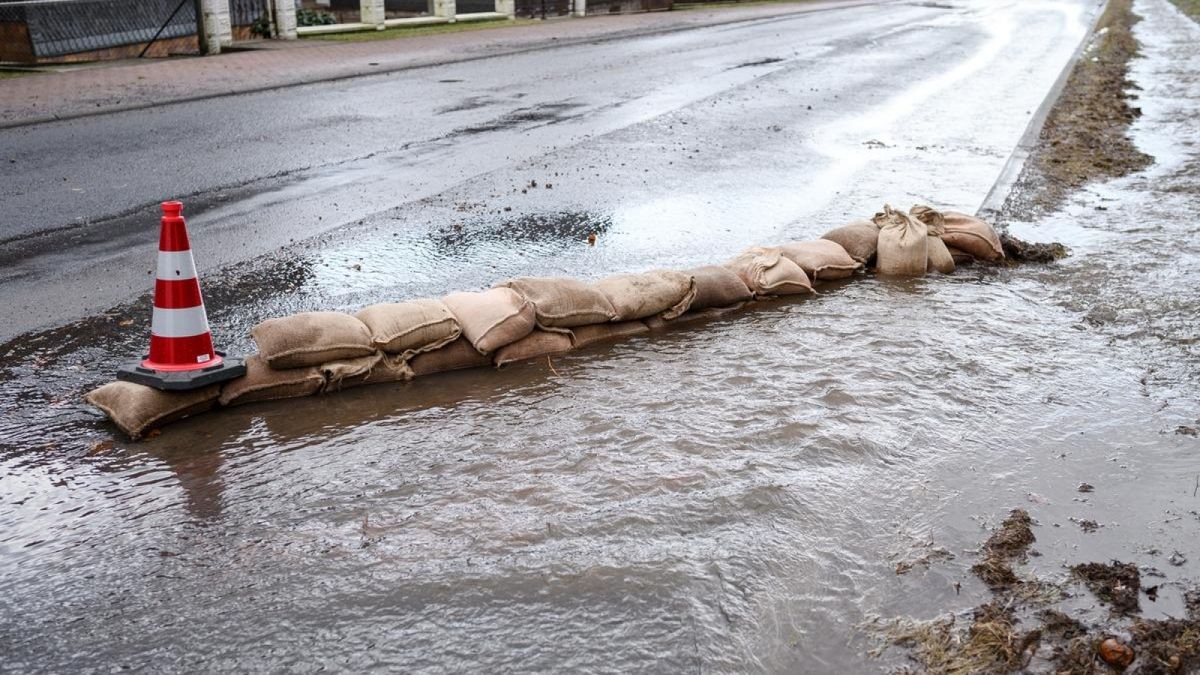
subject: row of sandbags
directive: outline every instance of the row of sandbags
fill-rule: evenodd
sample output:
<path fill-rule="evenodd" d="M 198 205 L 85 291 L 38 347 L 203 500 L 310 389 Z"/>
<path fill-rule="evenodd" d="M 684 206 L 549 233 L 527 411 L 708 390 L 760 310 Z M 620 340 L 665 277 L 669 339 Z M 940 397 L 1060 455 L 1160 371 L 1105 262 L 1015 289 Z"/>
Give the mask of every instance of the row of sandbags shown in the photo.
<path fill-rule="evenodd" d="M 847 278 L 866 266 L 880 274 L 914 276 L 933 271 L 950 273 L 957 263 L 973 260 L 998 261 L 1005 255 L 991 226 L 968 215 L 917 206 L 906 213 L 887 206 L 871 220 L 857 221 L 831 231 L 818 240 L 751 248 L 727 263 L 680 271 L 662 270 L 613 276 L 591 283 L 562 277 L 510 279 L 481 292 L 459 292 L 440 298 L 371 305 L 352 315 L 338 312 L 310 312 L 266 320 L 250 331 L 259 351 L 246 360 L 247 374 L 228 382 L 188 392 L 166 392 L 124 381 L 111 382 L 89 393 L 85 399 L 105 412 L 123 431 L 135 438 L 156 426 L 215 407 L 313 395 L 366 384 L 405 381 L 427 374 L 549 357 L 598 342 L 632 336 L 675 323 L 732 311 L 757 298 L 814 293 L 813 282 Z"/>

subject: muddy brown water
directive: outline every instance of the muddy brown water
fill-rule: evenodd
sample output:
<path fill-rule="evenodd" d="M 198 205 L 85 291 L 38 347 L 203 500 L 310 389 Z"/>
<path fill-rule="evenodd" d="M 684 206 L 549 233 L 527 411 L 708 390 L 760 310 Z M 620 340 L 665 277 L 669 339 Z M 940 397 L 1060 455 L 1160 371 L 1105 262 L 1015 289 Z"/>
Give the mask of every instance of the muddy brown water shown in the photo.
<path fill-rule="evenodd" d="M 1034 516 L 1038 573 L 1066 580 L 1066 565 L 1115 557 L 1162 576 L 1158 601 L 1141 600 L 1147 616 L 1180 614 L 1183 583 L 1195 580 L 1200 554 L 1200 440 L 1177 430 L 1200 425 L 1199 246 L 1195 234 L 1200 138 L 1195 120 L 1199 31 L 1162 0 L 1138 2 L 1145 55 L 1133 66 L 1143 112 L 1132 137 L 1157 163 L 1145 172 L 1085 189 L 1056 215 L 1012 227 L 1018 236 L 1067 242 L 1074 256 L 1051 267 L 963 268 L 951 276 L 903 281 L 863 277 L 798 302 L 774 302 L 694 329 L 662 333 L 495 372 L 461 373 L 280 404 L 248 406 L 186 421 L 145 443 L 126 443 L 77 403 L 78 382 L 128 341 L 121 312 L 7 348 L 0 462 L 0 639 L 5 669 L 299 670 L 391 668 L 412 671 L 516 670 L 841 672 L 878 670 L 902 662 L 898 653 L 873 661 L 857 624 L 872 615 L 931 615 L 976 605 L 987 593 L 968 571 L 986 531 L 1017 505 Z M 572 213 L 503 227 L 505 237 L 458 242 L 454 230 L 395 243 L 431 257 L 498 254 L 519 235 L 542 262 L 559 250 L 604 270 L 606 249 L 571 249 L 583 230 L 618 236 L 621 218 Z M 299 261 L 261 267 L 285 288 L 265 308 L 303 305 L 309 289 L 337 286 L 354 251 L 331 248 Z M 897 577 L 894 566 L 937 547 L 955 556 Z M 1106 611 L 1077 585 L 1070 603 L 1097 617 Z M 1088 534 L 1075 523 L 1085 518 L 1101 526 Z"/>

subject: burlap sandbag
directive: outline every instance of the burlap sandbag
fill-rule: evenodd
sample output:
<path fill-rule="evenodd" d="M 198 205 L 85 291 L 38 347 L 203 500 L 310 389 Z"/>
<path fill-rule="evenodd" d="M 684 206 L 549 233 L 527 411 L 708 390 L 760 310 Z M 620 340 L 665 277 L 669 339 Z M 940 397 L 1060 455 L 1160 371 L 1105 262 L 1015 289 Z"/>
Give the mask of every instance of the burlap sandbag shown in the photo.
<path fill-rule="evenodd" d="M 695 283 L 691 276 L 681 272 L 668 270 L 656 270 L 644 273 L 615 275 L 596 282 L 594 287 L 605 295 L 613 306 L 616 321 L 627 321 L 659 315 L 665 318 L 672 318 L 681 314 L 689 308 L 696 295 Z"/>
<path fill-rule="evenodd" d="M 534 330 L 536 319 L 534 306 L 512 288 L 494 288 L 483 292 L 459 292 L 446 296 L 443 300 L 457 318 L 465 338 L 482 354 L 488 354 L 505 345 L 510 344 L 528 335 Z"/>
<path fill-rule="evenodd" d="M 977 259 L 992 262 L 1003 260 L 1005 256 L 999 237 L 991 225 L 977 218 L 956 211 L 944 211 L 945 233 L 941 236 L 947 245 L 968 253 Z"/>
<path fill-rule="evenodd" d="M 124 432 L 133 439 L 139 438 L 149 429 L 208 410 L 215 406 L 221 389 L 220 385 L 212 385 L 192 391 L 162 391 L 143 385 L 121 381 L 114 381 L 97 388 L 84 396 L 85 401 L 101 410 Z"/>
<path fill-rule="evenodd" d="M 852 258 L 840 244 L 826 239 L 818 240 L 786 243 L 778 247 L 782 255 L 801 267 L 811 281 L 840 279 L 849 277 L 863 265 Z"/>
<path fill-rule="evenodd" d="M 951 256 L 956 266 L 963 266 L 972 264 L 974 261 L 974 257 L 968 253 L 965 252 L 951 246 L 947 246 L 947 251 Z"/>
<path fill-rule="evenodd" d="M 555 332 L 540 330 L 535 331 L 518 341 L 500 348 L 494 354 L 494 363 L 497 368 L 501 368 L 511 363 L 552 356 L 568 352 L 574 348 L 573 336 L 569 333 Z"/>
<path fill-rule="evenodd" d="M 441 300 L 420 299 L 400 303 L 382 303 L 368 306 L 354 315 L 368 327 L 374 348 L 389 354 L 400 355 L 409 358 L 415 354 L 436 349 L 455 340 L 462 332 L 456 318 Z"/>
<path fill-rule="evenodd" d="M 778 249 L 760 248 L 752 248 L 724 265 L 739 276 L 755 296 L 762 297 L 815 292 L 804 270 L 795 263 L 783 256 Z"/>
<path fill-rule="evenodd" d="M 822 238 L 839 244 L 852 259 L 864 264 L 869 264 L 876 254 L 880 229 L 878 225 L 866 220 L 856 220 L 848 224 L 834 229 L 826 233 Z"/>
<path fill-rule="evenodd" d="M 332 361 L 369 355 L 375 351 L 369 330 L 361 321 L 353 316 L 338 312 L 308 312 L 285 317 L 269 319 L 252 328 L 251 335 L 258 347 L 260 357 L 272 368 L 281 370 L 315 366 Z"/>
<path fill-rule="evenodd" d="M 906 276 L 923 276 L 926 272 L 928 254 L 927 229 L 923 223 L 906 213 L 892 209 L 890 205 L 884 207 L 884 211 L 875 215 L 872 221 L 881 226 L 878 245 L 876 268 L 877 273 L 885 275 Z"/>
<path fill-rule="evenodd" d="M 742 279 L 733 271 L 725 267 L 714 265 L 687 269 L 683 273 L 693 277 L 697 294 L 690 305 L 689 312 L 716 307 L 724 307 L 748 301 L 753 298 L 753 294 Z"/>
<path fill-rule="evenodd" d="M 498 283 L 497 287 L 512 288 L 534 305 L 538 325 L 544 328 L 568 328 L 612 321 L 616 315 L 611 303 L 603 292 L 579 280 L 561 277 L 538 278 L 522 277 Z"/>
<path fill-rule="evenodd" d="M 672 327 L 715 319 L 742 309 L 746 303 L 738 303 L 733 305 L 722 307 L 716 307 L 693 311 L 689 311 L 671 320 L 664 320 L 658 317 L 652 317 L 645 320 L 646 326 L 652 331 L 657 331 Z"/>
<path fill-rule="evenodd" d="M 409 363 L 414 377 L 455 370 L 489 366 L 493 364 L 490 357 L 479 353 L 466 338 L 461 337 L 453 342 L 439 349 L 417 355 Z"/>
<path fill-rule="evenodd" d="M 316 394 L 325 385 L 325 377 L 319 368 L 315 366 L 279 370 L 269 367 L 261 355 L 253 355 L 246 359 L 247 372 L 244 376 L 228 381 L 221 386 L 219 402 L 226 407 L 254 402 L 302 397 Z"/>
<path fill-rule="evenodd" d="M 943 215 L 930 207 L 922 205 L 915 205 L 910 210 L 909 214 L 926 224 L 928 237 L 927 244 L 927 272 L 937 271 L 943 274 L 949 274 L 955 270 L 955 261 L 942 239 L 945 229 Z"/>
<path fill-rule="evenodd" d="M 322 389 L 323 394 L 362 385 L 406 381 L 411 380 L 414 376 L 406 358 L 402 355 L 393 355 L 378 353 L 370 356 L 328 363 L 321 366 L 321 371 L 325 378 L 325 384 Z"/>
<path fill-rule="evenodd" d="M 631 321 L 583 326 L 572 329 L 576 347 L 580 348 L 602 342 L 620 340 L 649 332 L 649 328 L 642 320 Z"/>

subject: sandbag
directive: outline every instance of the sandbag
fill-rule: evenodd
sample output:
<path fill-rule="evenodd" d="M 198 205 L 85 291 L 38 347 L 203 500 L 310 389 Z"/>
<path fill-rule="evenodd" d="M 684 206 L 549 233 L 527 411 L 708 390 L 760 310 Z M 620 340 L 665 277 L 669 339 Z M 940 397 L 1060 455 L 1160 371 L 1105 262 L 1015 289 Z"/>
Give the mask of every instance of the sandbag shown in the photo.
<path fill-rule="evenodd" d="M 753 298 L 753 294 L 742 279 L 734 272 L 727 268 L 715 265 L 709 265 L 686 270 L 682 273 L 693 276 L 696 293 L 688 311 L 700 310 L 715 307 L 724 307 L 748 301 Z"/>
<path fill-rule="evenodd" d="M 869 264 L 876 255 L 880 228 L 875 223 L 865 220 L 855 220 L 848 224 L 831 230 L 820 238 L 831 241 L 840 245 L 852 259 L 864 264 Z"/>
<path fill-rule="evenodd" d="M 326 380 L 321 392 L 328 393 L 362 385 L 406 381 L 410 380 L 414 377 L 413 372 L 404 356 L 378 353 L 370 356 L 324 364 L 320 369 Z"/>
<path fill-rule="evenodd" d="M 947 251 L 951 256 L 956 266 L 956 267 L 961 266 L 968 265 L 974 262 L 974 257 L 970 254 L 953 247 L 947 245 Z"/>
<path fill-rule="evenodd" d="M 725 264 L 724 266 L 737 274 L 754 294 L 759 297 L 815 292 L 804 270 L 795 263 L 783 256 L 778 249 L 752 248 Z"/>
<path fill-rule="evenodd" d="M 695 283 L 691 276 L 681 272 L 668 270 L 655 270 L 643 273 L 615 275 L 596 282 L 594 286 L 608 298 L 616 314 L 615 321 L 628 321 L 658 315 L 668 319 L 679 315 L 688 309 L 696 295 Z"/>
<path fill-rule="evenodd" d="M 501 282 L 495 286 L 511 288 L 534 305 L 537 323 L 542 327 L 568 328 L 611 321 L 615 318 L 616 314 L 610 302 L 603 292 L 579 280 L 561 277 L 537 278 L 523 277 Z"/>
<path fill-rule="evenodd" d="M 436 349 L 455 340 L 462 332 L 456 318 L 442 301 L 431 299 L 419 299 L 400 303 L 381 303 L 368 306 L 354 315 L 368 328 L 374 348 L 388 354 L 401 355 L 407 358 L 419 353 Z"/>
<path fill-rule="evenodd" d="M 493 359 L 497 368 L 516 362 L 546 357 L 566 353 L 574 348 L 573 336 L 569 333 L 536 330 L 529 335 L 515 342 L 500 348 L 496 351 Z"/>
<path fill-rule="evenodd" d="M 778 247 L 782 255 L 801 267 L 811 281 L 822 280 L 833 280 L 849 277 L 863 265 L 852 258 L 840 244 L 825 239 L 811 241 L 791 242 Z"/>
<path fill-rule="evenodd" d="M 218 384 L 190 391 L 162 391 L 143 385 L 122 381 L 114 381 L 97 388 L 85 395 L 84 400 L 104 412 L 112 422 L 133 439 L 139 439 L 148 429 L 212 409 L 216 404 L 222 387 Z"/>
<path fill-rule="evenodd" d="M 319 368 L 315 366 L 289 369 L 275 369 L 270 367 L 261 355 L 255 354 L 245 360 L 247 371 L 244 376 L 231 380 L 221 385 L 219 402 L 224 406 L 231 406 L 254 402 L 302 397 L 315 394 L 322 389 L 325 383 L 325 377 Z"/>
<path fill-rule="evenodd" d="M 652 317 L 645 320 L 646 326 L 652 331 L 663 330 L 667 328 L 703 321 L 710 320 L 738 311 L 744 307 L 745 303 L 738 304 L 722 307 L 716 307 L 693 311 L 689 311 L 672 320 L 664 320 L 658 317 Z"/>
<path fill-rule="evenodd" d="M 892 209 L 889 205 L 885 205 L 884 211 L 875 215 L 872 221 L 881 226 L 878 244 L 876 271 L 880 274 L 902 276 L 923 276 L 926 272 L 928 255 L 927 228 L 925 224 L 906 213 Z"/>
<path fill-rule="evenodd" d="M 462 369 L 481 367 L 493 365 L 490 357 L 479 353 L 466 338 L 461 337 L 453 342 L 439 349 L 417 355 L 408 364 L 414 376 L 420 376 Z"/>
<path fill-rule="evenodd" d="M 944 211 L 945 231 L 941 238 L 947 245 L 968 253 L 977 259 L 992 262 L 997 262 L 1006 258 L 998 235 L 991 225 L 977 218 L 956 211 Z"/>
<path fill-rule="evenodd" d="M 285 317 L 269 319 L 252 328 L 251 335 L 258 347 L 260 357 L 272 368 L 281 370 L 317 366 L 327 362 L 369 355 L 375 351 L 369 330 L 361 321 L 353 316 L 338 312 L 307 312 Z"/>
<path fill-rule="evenodd" d="M 528 335 L 534 330 L 536 319 L 534 306 L 512 288 L 494 288 L 483 292 L 461 292 L 448 295 L 442 299 L 457 319 L 462 329 L 462 333 L 477 351 L 486 355 L 505 345 L 510 344 Z"/>
<path fill-rule="evenodd" d="M 917 204 L 910 209 L 910 215 L 916 218 L 925 224 L 927 228 L 927 272 L 936 271 L 945 274 L 953 272 L 955 268 L 955 262 L 942 238 L 945 231 L 943 215 L 930 207 Z"/>
<path fill-rule="evenodd" d="M 629 321 L 585 326 L 573 328 L 572 331 L 576 347 L 580 348 L 601 342 L 624 339 L 649 332 L 649 328 L 642 320 Z"/>

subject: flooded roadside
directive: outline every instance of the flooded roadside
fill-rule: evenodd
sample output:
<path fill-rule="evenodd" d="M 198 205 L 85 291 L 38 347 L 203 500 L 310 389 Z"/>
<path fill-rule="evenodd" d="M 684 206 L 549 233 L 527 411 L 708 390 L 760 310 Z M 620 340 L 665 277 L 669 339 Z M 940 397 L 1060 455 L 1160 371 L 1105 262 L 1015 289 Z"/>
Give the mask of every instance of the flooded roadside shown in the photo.
<path fill-rule="evenodd" d="M 1196 578 L 1197 530 L 1200 526 L 1200 444 L 1195 440 L 1200 419 L 1200 351 L 1198 345 L 1200 300 L 1193 291 L 1200 269 L 1192 242 L 1196 229 L 1183 215 L 1200 203 L 1200 143 L 1195 106 L 1200 97 L 1200 72 L 1178 65 L 1197 62 L 1199 28 L 1168 3 L 1146 0 L 1133 8 L 1146 21 L 1127 36 L 1121 29 L 1136 22 L 1114 16 L 1090 59 L 1086 58 L 1050 119 L 1055 125 L 1046 130 L 1005 210 L 1014 233 L 1070 240 L 1075 255 L 1054 267 L 1058 277 L 1046 287 L 1054 301 L 1081 317 L 1075 329 L 1106 336 L 1105 352 L 1115 355 L 1130 385 L 1148 404 L 1141 433 L 1112 428 L 1101 438 L 1085 427 L 1067 433 L 1093 438 L 1082 449 L 1072 442 L 1056 456 L 1063 466 L 1076 465 L 1056 485 L 1025 481 L 1028 491 L 1010 502 L 1016 509 L 958 572 L 987 591 L 965 594 L 972 601 L 949 603 L 950 613 L 874 617 L 862 627 L 882 639 L 877 654 L 904 654 L 909 663 L 927 672 L 1183 673 L 1200 671 L 1200 579 Z M 1142 56 L 1129 61 L 1129 103 L 1088 92 L 1097 80 L 1126 80 L 1120 57 L 1113 58 L 1112 43 L 1129 56 L 1134 36 Z M 1095 476 L 1106 474 L 1107 487 L 1098 487 Z M 1053 392 L 1044 400 L 1060 404 Z"/>
<path fill-rule="evenodd" d="M 978 606 L 990 592 L 972 573 L 981 540 L 1018 504 L 1031 514 L 1038 556 L 1016 571 L 1066 581 L 1065 565 L 1117 557 L 1164 574 L 1156 601 L 1141 600 L 1147 616 L 1182 615 L 1185 585 L 1195 577 L 1197 439 L 1178 430 L 1197 426 L 1196 288 L 1200 266 L 1193 224 L 1178 215 L 1196 210 L 1195 82 L 1178 65 L 1195 61 L 1196 32 L 1160 0 L 1146 1 L 1138 34 L 1153 37 L 1132 74 L 1144 91 L 1133 139 L 1158 162 L 1144 173 L 1089 188 L 1044 220 L 1011 225 L 1020 236 L 1069 242 L 1074 256 L 1048 267 L 965 268 L 952 276 L 901 282 L 867 278 L 825 287 L 817 298 L 774 304 L 685 331 L 661 333 L 496 373 L 464 373 L 437 378 L 435 386 L 382 386 L 326 398 L 223 410 L 219 424 L 197 417 L 143 444 L 89 445 L 109 437 L 100 425 L 80 427 L 69 371 L 88 372 L 131 339 L 127 315 L 95 320 L 101 341 L 54 333 L 27 348 L 8 382 L 35 375 L 38 351 L 77 338 L 61 369 L 63 399 L 50 401 L 42 418 L 3 421 L 23 447 L 5 449 L 0 640 L 13 670 L 63 670 L 82 657 L 116 667 L 253 670 L 390 667 L 433 672 L 462 670 L 869 671 L 906 663 L 903 653 L 870 659 L 868 638 L 855 629 L 867 616 L 932 616 Z M 452 226 L 411 255 L 469 260 L 484 270 L 503 240 L 523 237 L 587 270 L 616 266 L 602 248 L 571 247 L 587 229 L 609 236 L 640 221 L 589 217 L 502 221 L 501 236 L 464 241 Z M 279 264 L 280 308 L 317 300 L 292 297 L 357 279 L 328 255 L 294 268 Z M 47 463 L 24 452 L 39 435 L 60 443 L 73 463 Z M 1079 614 L 1099 621 L 1105 611 L 1081 588 L 1068 587 Z M 548 255 L 498 263 L 537 273 L 565 264 Z M 642 215 L 645 223 L 694 206 L 676 201 Z M 385 251 L 404 261 L 405 241 Z M 719 245 L 748 235 L 714 234 Z"/>

